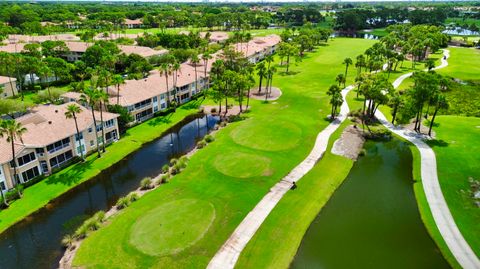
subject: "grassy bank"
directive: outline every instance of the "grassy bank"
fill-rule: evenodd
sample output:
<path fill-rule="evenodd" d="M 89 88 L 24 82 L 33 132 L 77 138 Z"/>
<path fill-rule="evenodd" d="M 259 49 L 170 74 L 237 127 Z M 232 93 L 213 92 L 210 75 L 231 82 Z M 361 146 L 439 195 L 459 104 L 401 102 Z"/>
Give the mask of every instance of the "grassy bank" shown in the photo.
<path fill-rule="evenodd" d="M 112 220 L 109 225 L 94 233 L 84 241 L 74 261 L 74 265 L 97 268 L 104 267 L 166 267 L 170 268 L 205 267 L 209 261 L 246 215 L 270 189 L 277 182 L 306 157 L 313 145 L 318 132 L 329 123 L 324 119 L 330 108 L 326 91 L 331 84 L 335 84 L 335 76 L 344 70 L 341 61 L 346 57 L 355 57 L 371 45 L 374 41 L 357 39 L 343 39 L 339 38 L 309 54 L 297 66 L 293 65 L 289 75 L 283 74 L 284 67 L 279 67 L 280 73 L 274 77 L 274 85 L 284 92 L 279 100 L 265 104 L 260 101 L 252 101 L 252 111 L 246 114 L 246 120 L 230 124 L 218 133 L 214 142 L 194 155 L 185 171 L 172 179 L 170 183 L 147 194 Z M 152 213 L 163 215 L 161 219 L 149 220 L 149 225 L 160 227 L 166 219 L 175 218 L 175 212 L 157 213 L 174 200 L 197 200 L 199 205 L 206 205 L 199 208 L 190 207 L 172 227 L 162 244 L 170 246 L 159 255 L 153 255 L 138 246 L 136 237 L 137 231 L 136 220 Z M 181 224 L 187 219 L 198 218 L 198 214 L 210 215 L 201 212 L 207 212 L 211 205 L 215 209 L 214 218 L 193 229 L 188 225 Z M 185 233 L 187 237 L 180 246 L 175 246 L 174 242 Z M 147 241 L 158 236 L 156 231 L 142 239 Z M 349 78 L 349 83 L 353 81 L 353 74 Z"/>
<path fill-rule="evenodd" d="M 429 143 L 436 155 L 438 175 L 441 188 L 450 210 L 460 231 L 478 257 L 480 255 L 480 229 L 477 228 L 480 221 L 480 211 L 473 201 L 470 187 L 469 178 L 480 180 L 480 147 L 478 143 L 480 139 L 480 118 L 453 116 L 440 116 L 436 121 L 438 125 L 435 129 L 437 138 Z"/>
<path fill-rule="evenodd" d="M 178 108 L 175 113 L 160 117 L 155 118 L 129 129 L 123 137 L 117 142 L 109 146 L 106 153 L 99 159 L 96 154 L 90 155 L 85 162 L 72 165 L 54 174 L 47 177 L 38 183 L 26 189 L 25 190 L 22 198 L 11 203 L 9 208 L 0 211 L 0 233 L 4 231 L 9 227 L 19 221 L 46 205 L 50 201 L 55 198 L 81 183 L 90 179 L 115 163 L 121 160 L 129 154 L 138 149 L 145 143 L 153 140 L 158 137 L 169 128 L 179 122 L 187 116 L 196 113 L 198 109 L 191 109 L 191 104 Z"/>

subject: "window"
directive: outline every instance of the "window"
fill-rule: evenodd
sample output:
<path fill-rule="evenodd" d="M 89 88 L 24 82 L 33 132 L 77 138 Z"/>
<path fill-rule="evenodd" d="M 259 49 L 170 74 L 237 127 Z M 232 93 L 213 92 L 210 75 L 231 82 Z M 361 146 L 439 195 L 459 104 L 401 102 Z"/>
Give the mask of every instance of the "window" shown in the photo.
<path fill-rule="evenodd" d="M 41 154 L 44 153 L 44 148 L 36 148 L 35 150 L 37 154 Z"/>
<path fill-rule="evenodd" d="M 85 147 L 82 143 L 82 145 L 77 147 L 76 150 L 78 153 L 83 152 L 85 149 Z"/>
<path fill-rule="evenodd" d="M 161 109 L 165 109 L 166 108 L 166 104 L 164 103 L 161 104 Z"/>
<path fill-rule="evenodd" d="M 22 166 L 36 159 L 35 153 L 32 152 L 30 153 L 18 158 L 18 165 L 21 166 Z"/>
<path fill-rule="evenodd" d="M 151 99 L 146 99 L 148 100 L 145 100 L 141 102 L 137 103 L 133 106 L 135 106 L 135 109 L 139 109 L 149 105 L 151 104 Z"/>
<path fill-rule="evenodd" d="M 41 162 L 40 160 L 40 165 L 42 169 L 43 174 L 44 173 L 47 173 L 48 171 L 48 169 L 47 162 L 43 160 Z"/>
<path fill-rule="evenodd" d="M 75 134 L 75 140 L 77 141 L 81 141 L 79 140 L 83 139 L 83 133 L 80 132 L 78 136 L 78 134 Z"/>
<path fill-rule="evenodd" d="M 156 96 L 154 97 L 153 98 L 153 102 L 157 102 L 158 100 Z"/>
<path fill-rule="evenodd" d="M 115 119 L 110 119 L 112 120 L 109 120 L 104 123 L 105 127 L 106 128 L 110 128 L 110 127 L 114 126 L 115 121 L 113 120 Z"/>
<path fill-rule="evenodd" d="M 3 181 L 1 182 L 0 183 L 0 187 L 2 191 L 5 191 L 6 189 L 5 183 Z"/>
<path fill-rule="evenodd" d="M 128 112 L 131 112 L 135 110 L 134 106 L 128 106 Z"/>
<path fill-rule="evenodd" d="M 161 94 L 160 97 L 161 100 L 164 100 L 165 98 L 165 94 Z"/>
<path fill-rule="evenodd" d="M 96 131 L 99 132 L 103 129 L 103 125 L 101 124 L 97 125 L 96 126 Z"/>
<path fill-rule="evenodd" d="M 47 151 L 50 153 L 52 153 L 62 149 L 70 145 L 70 139 L 68 138 L 64 138 L 66 139 L 61 140 L 47 146 Z"/>
<path fill-rule="evenodd" d="M 40 175 L 39 171 L 37 166 L 34 167 L 24 172 L 22 172 L 22 177 L 24 182 L 28 181 Z"/>
<path fill-rule="evenodd" d="M 92 133 L 93 129 L 90 127 L 88 130 L 89 133 Z"/>
<path fill-rule="evenodd" d="M 73 157 L 72 151 L 70 150 L 66 152 L 58 155 L 57 156 L 50 159 L 50 166 L 53 168 L 61 166 L 61 165 L 69 160 Z"/>

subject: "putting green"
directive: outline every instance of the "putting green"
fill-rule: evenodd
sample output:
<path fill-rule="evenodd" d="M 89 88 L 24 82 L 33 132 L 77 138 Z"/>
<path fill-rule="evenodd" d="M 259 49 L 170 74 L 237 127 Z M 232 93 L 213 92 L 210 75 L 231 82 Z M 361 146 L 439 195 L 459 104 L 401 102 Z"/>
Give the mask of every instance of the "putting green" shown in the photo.
<path fill-rule="evenodd" d="M 263 120 L 249 120 L 238 126 L 231 132 L 231 136 L 236 143 L 248 147 L 261 150 L 270 151 L 279 151 L 294 148 L 298 143 L 302 134 L 302 131 L 296 124 L 286 121 L 267 118 Z"/>
<path fill-rule="evenodd" d="M 270 168 L 270 164 L 271 160 L 268 158 L 252 154 L 245 153 L 239 152 L 234 153 L 236 154 L 232 154 L 226 155 L 227 154 L 218 155 L 215 159 L 213 164 L 216 170 L 228 176 L 239 178 L 247 178 L 257 176 L 266 176 L 271 175 L 272 172 Z"/>
<path fill-rule="evenodd" d="M 130 243 L 143 253 L 153 256 L 159 256 L 173 254 L 177 253 L 194 244 L 204 236 L 215 218 L 215 211 L 214 207 L 210 202 L 194 199 L 183 199 L 160 205 L 149 211 L 142 217 L 136 221 L 131 230 L 129 239 Z"/>

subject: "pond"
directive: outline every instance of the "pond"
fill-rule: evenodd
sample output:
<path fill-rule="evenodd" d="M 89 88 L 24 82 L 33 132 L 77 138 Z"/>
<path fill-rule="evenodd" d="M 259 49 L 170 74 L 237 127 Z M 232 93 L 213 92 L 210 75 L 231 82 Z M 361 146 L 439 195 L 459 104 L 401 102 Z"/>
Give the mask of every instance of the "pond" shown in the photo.
<path fill-rule="evenodd" d="M 186 119 L 169 130 L 166 134 L 154 141 L 147 144 L 118 163 L 103 171 L 99 175 L 56 199 L 46 207 L 13 226 L 0 235 L 0 268 L 57 268 L 59 260 L 63 254 L 63 249 L 61 245 L 61 240 L 64 234 L 73 232 L 84 220 L 99 210 L 107 210 L 115 204 L 118 199 L 138 187 L 141 180 L 145 177 L 158 175 L 161 171 L 161 167 L 173 157 L 181 156 L 194 148 L 197 141 L 206 135 L 208 130 L 212 129 L 218 120 L 216 117 L 200 115 L 195 115 Z"/>
<path fill-rule="evenodd" d="M 426 230 L 420 217 L 413 189 L 412 172 L 412 156 L 407 143 L 395 139 L 388 142 L 376 142 L 368 141 L 365 145 L 366 154 L 355 163 L 348 176 L 310 226 L 304 237 L 290 268 L 318 268 L 335 269 L 354 268 L 359 269 L 390 268 L 408 269 L 421 268 L 433 268 L 437 269 L 450 268 Z"/>

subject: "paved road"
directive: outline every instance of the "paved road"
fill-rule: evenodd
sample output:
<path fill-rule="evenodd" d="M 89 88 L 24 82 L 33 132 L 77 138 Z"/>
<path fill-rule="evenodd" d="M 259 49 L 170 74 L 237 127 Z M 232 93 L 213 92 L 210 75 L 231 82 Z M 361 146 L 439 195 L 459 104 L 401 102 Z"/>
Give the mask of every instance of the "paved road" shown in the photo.
<path fill-rule="evenodd" d="M 421 175 L 423 188 L 431 211 L 436 224 L 441 234 L 450 250 L 460 265 L 465 269 L 480 269 L 480 261 L 462 235 L 459 230 L 452 216 L 442 192 L 438 179 L 435 153 L 423 140 L 424 136 L 418 134 L 400 127 L 396 127 L 386 120 L 385 116 L 378 110 L 375 115 L 381 123 L 393 132 L 414 144 L 419 150 L 421 158 Z M 439 69 L 448 66 L 449 51 L 444 49 L 444 55 L 446 59 L 442 59 L 442 63 L 434 69 Z M 413 74 L 409 73 L 398 78 L 393 84 L 396 89 L 405 79 Z"/>
<path fill-rule="evenodd" d="M 290 190 L 292 183 L 300 180 L 306 173 L 310 171 L 321 158 L 326 150 L 329 138 L 346 118 L 349 110 L 346 100 L 341 107 L 339 117 L 317 135 L 314 147 L 305 160 L 304 160 L 279 182 L 274 186 L 270 190 L 256 206 L 244 219 L 226 242 L 216 254 L 210 262 L 207 268 L 212 269 L 228 269 L 234 267 L 242 251 L 258 229 L 273 209 L 285 194 Z M 345 101 L 347 94 L 354 86 L 350 86 L 341 91 Z"/>

